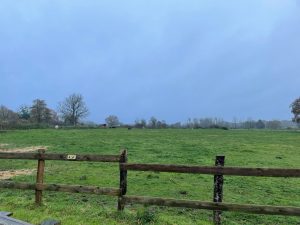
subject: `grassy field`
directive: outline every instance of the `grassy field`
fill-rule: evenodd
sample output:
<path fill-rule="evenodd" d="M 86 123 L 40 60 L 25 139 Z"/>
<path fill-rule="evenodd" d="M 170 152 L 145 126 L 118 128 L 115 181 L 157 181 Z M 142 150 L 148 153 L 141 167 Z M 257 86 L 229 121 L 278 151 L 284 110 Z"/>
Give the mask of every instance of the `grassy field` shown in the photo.
<path fill-rule="evenodd" d="M 92 130 L 44 130 L 10 131 L 0 133 L 0 144 L 8 144 L 6 148 L 26 147 L 40 145 L 48 146 L 48 152 L 72 153 L 119 154 L 121 148 L 128 149 L 129 162 L 204 165 L 214 165 L 215 155 L 222 154 L 226 156 L 225 165 L 230 166 L 259 167 L 300 168 L 300 132 L 290 131 L 202 130 L 160 130 L 94 129 Z M 212 211 L 152 207 L 146 208 L 136 205 L 126 206 L 124 213 L 118 213 L 116 209 L 117 199 L 113 197 L 79 194 L 44 192 L 44 202 L 42 207 L 34 206 L 34 192 L 0 189 L 0 211 L 13 211 L 15 217 L 36 224 L 47 218 L 55 218 L 61 220 L 63 225 L 130 224 L 144 224 L 150 220 L 149 224 L 211 224 Z M 213 176 L 205 175 L 140 172 L 130 171 L 128 175 L 128 195 L 145 195 L 149 196 L 211 201 L 213 188 Z M 300 179 L 292 178 L 273 178 L 235 177 L 225 176 L 224 191 L 224 202 L 292 206 L 300 207 Z M 118 164 L 52 161 L 46 161 L 45 183 L 54 183 L 92 185 L 111 187 L 118 187 Z M 294 224 L 300 224 L 300 217 L 294 217 L 255 215 L 240 213 L 224 212 L 224 224 L 236 225 L 245 224 L 281 224 L 285 225 Z M 0 170 L 36 168 L 36 161 L 0 160 Z M 35 174 L 12 178 L 17 181 L 35 182 Z M 86 174 L 86 179 L 81 178 Z"/>

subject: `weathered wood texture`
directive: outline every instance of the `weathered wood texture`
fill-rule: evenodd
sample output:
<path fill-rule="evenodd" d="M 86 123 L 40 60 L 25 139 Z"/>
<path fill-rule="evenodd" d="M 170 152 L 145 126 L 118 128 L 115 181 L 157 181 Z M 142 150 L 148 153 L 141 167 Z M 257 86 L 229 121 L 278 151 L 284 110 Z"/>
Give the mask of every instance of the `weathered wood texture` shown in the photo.
<path fill-rule="evenodd" d="M 223 175 L 214 175 L 214 187 L 213 202 L 222 202 L 223 196 L 223 186 L 224 180 Z M 221 225 L 221 211 L 213 211 L 213 216 L 214 224 L 217 225 Z M 215 166 L 224 166 L 225 158 L 225 156 L 216 156 L 215 162 Z"/>
<path fill-rule="evenodd" d="M 101 195 L 119 196 L 120 194 L 120 189 L 116 188 L 107 188 L 92 186 L 71 185 L 46 184 L 41 184 L 23 183 L 8 181 L 1 181 L 0 184 L 0 188 L 18 189 L 29 190 L 51 191 L 63 192 L 80 193 L 87 193 Z"/>
<path fill-rule="evenodd" d="M 116 188 L 108 188 L 92 186 L 71 185 L 66 185 L 48 184 L 44 184 L 41 186 L 36 187 L 46 191 L 54 191 L 63 192 L 82 193 L 88 193 L 93 194 L 102 195 L 119 196 L 120 192 L 120 189 Z"/>
<path fill-rule="evenodd" d="M 123 169 L 139 171 L 156 171 L 165 172 L 188 173 L 204 174 L 219 175 L 224 175 L 247 176 L 255 176 L 276 177 L 300 177 L 300 169 L 290 169 L 268 168 L 251 168 L 229 167 L 203 166 L 194 166 L 176 165 L 154 164 L 144 164 L 128 163 L 124 163 L 120 165 Z"/>
<path fill-rule="evenodd" d="M 125 195 L 127 191 L 127 170 L 122 168 L 121 166 L 119 167 L 120 173 L 120 188 L 122 191 L 122 195 Z M 120 163 L 126 163 L 127 161 L 127 151 L 125 150 L 123 150 L 121 154 L 120 161 Z"/>
<path fill-rule="evenodd" d="M 39 159 L 38 162 L 37 173 L 36 180 L 36 184 L 43 184 L 44 178 L 45 160 L 43 159 Z M 35 195 L 35 203 L 39 205 L 41 205 L 42 201 L 42 190 L 37 190 L 36 188 Z M 43 154 L 45 154 L 45 150 L 41 149 L 38 152 L 40 156 L 39 158 L 43 158 Z"/>
<path fill-rule="evenodd" d="M 296 216 L 300 216 L 300 207 L 289 207 L 279 206 L 257 205 L 238 204 L 222 203 L 217 203 L 200 201 L 182 200 L 163 198 L 155 198 L 140 196 L 123 196 L 123 200 L 125 204 L 134 203 L 148 205 L 166 206 L 173 207 L 182 207 L 198 209 L 216 210 L 227 211 L 237 211 L 241 212 L 258 214 L 281 215 Z"/>
<path fill-rule="evenodd" d="M 223 175 L 248 176 L 283 177 L 300 177 L 300 169 L 259 168 L 222 167 L 222 159 L 218 159 L 215 166 L 196 166 L 176 165 L 154 164 L 143 164 L 127 163 L 127 151 L 123 150 L 120 155 L 80 155 L 58 154 L 47 154 L 42 151 L 38 153 L 0 153 L 0 159 L 27 159 L 38 160 L 38 165 L 37 180 L 36 184 L 11 182 L 12 181 L 0 181 L 0 188 L 20 189 L 37 190 L 36 202 L 41 204 L 42 191 L 53 191 L 79 193 L 86 193 L 115 196 L 119 197 L 118 202 L 118 209 L 123 210 L 126 203 L 136 203 L 162 206 L 179 207 L 183 207 L 199 209 L 205 209 L 217 211 L 237 211 L 249 213 L 280 215 L 300 216 L 300 207 L 294 207 L 273 206 L 255 205 L 250 205 L 222 203 L 222 189 L 223 181 L 221 179 Z M 155 198 L 139 196 L 125 196 L 127 189 L 127 170 L 144 171 L 154 171 L 167 172 L 186 173 L 207 174 L 214 175 L 215 189 L 214 202 L 192 201 L 161 198 Z M 44 166 L 45 160 L 89 161 L 102 162 L 119 162 L 120 180 L 119 188 L 104 188 L 92 186 L 70 185 L 46 184 L 43 183 Z"/>
<path fill-rule="evenodd" d="M 118 210 L 123 210 L 125 206 L 123 203 L 122 198 L 122 196 L 126 194 L 127 190 L 127 170 L 122 168 L 121 165 L 121 163 L 126 163 L 127 161 L 127 151 L 125 150 L 123 150 L 120 155 L 120 163 L 119 167 L 120 173 L 120 191 L 121 189 L 120 195 L 118 201 Z"/>
<path fill-rule="evenodd" d="M 41 159 L 46 160 L 57 160 L 78 161 L 84 161 L 105 162 L 119 162 L 120 160 L 120 156 L 118 155 L 92 155 L 90 154 L 86 155 L 74 154 L 70 156 L 75 156 L 77 157 L 74 159 L 68 159 L 69 154 L 62 154 L 48 153 L 41 155 L 38 153 L 0 153 L 0 159 L 8 159 L 37 160 Z"/>
<path fill-rule="evenodd" d="M 0 181 L 0 188 L 14 189 L 31 190 L 35 190 L 36 188 L 36 184 L 32 183 L 13 182 L 11 181 Z"/>

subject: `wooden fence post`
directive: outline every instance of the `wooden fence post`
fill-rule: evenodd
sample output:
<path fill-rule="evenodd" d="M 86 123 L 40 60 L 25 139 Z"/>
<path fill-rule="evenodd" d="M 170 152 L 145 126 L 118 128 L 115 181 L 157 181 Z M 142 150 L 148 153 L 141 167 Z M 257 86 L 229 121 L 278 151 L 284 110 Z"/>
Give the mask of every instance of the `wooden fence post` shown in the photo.
<path fill-rule="evenodd" d="M 123 197 L 126 194 L 127 190 L 127 169 L 124 169 L 121 167 L 121 163 L 126 163 L 127 161 L 127 150 L 122 150 L 121 154 L 120 155 L 120 159 L 119 163 L 120 163 L 119 167 L 120 173 L 120 195 L 118 199 L 118 210 L 120 211 L 124 210 L 125 204 Z"/>
<path fill-rule="evenodd" d="M 223 196 L 223 182 L 224 180 L 223 175 L 214 175 L 214 187 L 213 202 L 222 202 Z M 213 220 L 215 225 L 221 225 L 221 216 L 222 212 L 220 211 L 213 211 Z M 216 156 L 215 162 L 215 166 L 224 166 L 225 156 Z"/>
<path fill-rule="evenodd" d="M 37 171 L 36 184 L 35 199 L 35 203 L 39 205 L 41 205 L 42 201 L 42 190 L 40 190 L 40 184 L 43 184 L 44 177 L 44 173 L 45 161 L 43 158 L 43 153 L 44 155 L 45 151 L 44 149 L 39 149 L 38 151 L 39 155 Z"/>

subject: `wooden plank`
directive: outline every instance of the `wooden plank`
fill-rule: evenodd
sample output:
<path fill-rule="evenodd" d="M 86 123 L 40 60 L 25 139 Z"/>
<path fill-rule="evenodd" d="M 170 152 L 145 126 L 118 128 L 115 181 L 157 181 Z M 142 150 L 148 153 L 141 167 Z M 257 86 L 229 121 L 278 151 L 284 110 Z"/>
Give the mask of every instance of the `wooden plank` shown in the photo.
<path fill-rule="evenodd" d="M 182 207 L 198 209 L 216 210 L 229 211 L 236 211 L 240 212 L 258 214 L 279 215 L 296 216 L 300 216 L 300 207 L 280 206 L 258 205 L 239 204 L 207 202 L 201 201 L 182 200 L 163 198 L 154 198 L 142 196 L 123 196 L 123 200 L 125 204 L 134 203 L 148 205 L 166 206 L 173 207 Z"/>
<path fill-rule="evenodd" d="M 65 154 L 47 153 L 42 155 L 42 156 L 38 153 L 0 153 L 0 159 L 16 159 L 37 160 L 41 159 L 46 160 L 57 160 L 78 161 L 84 161 L 105 162 L 119 162 L 120 160 L 120 156 L 118 155 L 95 155 L 89 154 L 85 155 L 77 154 Z"/>
<path fill-rule="evenodd" d="M 36 187 L 42 190 L 49 191 L 67 192 L 78 193 L 86 193 L 93 194 L 102 195 L 119 196 L 120 192 L 120 189 L 116 188 L 108 188 L 93 186 L 72 185 L 66 185 L 48 184 L 43 184 L 43 185 Z"/>
<path fill-rule="evenodd" d="M 120 189 L 116 188 L 106 188 L 94 186 L 69 185 L 48 184 L 39 184 L 23 183 L 7 181 L 0 181 L 0 188 L 16 189 L 31 190 L 52 191 L 62 192 L 81 193 L 87 193 L 101 195 L 119 196 L 120 192 Z"/>
<path fill-rule="evenodd" d="M 193 166 L 177 165 L 155 164 L 144 164 L 128 163 L 124 163 L 120 165 L 124 169 L 138 171 L 156 171 L 165 172 L 188 173 L 204 174 L 219 175 L 224 175 L 247 176 L 254 176 L 277 177 L 300 177 L 300 169 L 291 169 L 269 168 L 251 168 L 231 167 L 227 167 L 205 166 Z"/>
<path fill-rule="evenodd" d="M 35 190 L 36 188 L 36 184 L 32 183 L 13 182 L 11 181 L 0 181 L 0 188 L 14 189 L 31 190 Z"/>
<path fill-rule="evenodd" d="M 223 196 L 223 186 L 224 180 L 223 175 L 214 175 L 214 187 L 213 202 L 222 202 Z M 213 220 L 215 225 L 221 225 L 221 216 L 222 212 L 220 211 L 213 211 Z M 216 156 L 215 162 L 215 166 L 224 166 L 225 158 L 225 156 Z"/>
<path fill-rule="evenodd" d="M 45 160 L 43 159 L 39 159 L 38 162 L 37 173 L 36 180 L 36 184 L 42 184 L 44 180 L 44 176 Z M 42 190 L 37 190 L 36 188 L 35 195 L 35 203 L 39 205 L 43 204 L 42 203 Z M 45 152 L 45 150 L 41 149 L 39 151 L 40 157 L 38 158 L 43 158 L 42 156 Z"/>

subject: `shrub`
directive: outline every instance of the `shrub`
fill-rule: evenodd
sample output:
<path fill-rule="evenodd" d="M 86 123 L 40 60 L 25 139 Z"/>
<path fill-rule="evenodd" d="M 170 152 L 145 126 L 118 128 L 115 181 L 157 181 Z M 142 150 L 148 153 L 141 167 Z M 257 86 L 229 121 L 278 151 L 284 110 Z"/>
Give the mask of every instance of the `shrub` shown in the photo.
<path fill-rule="evenodd" d="M 157 216 L 154 208 L 142 208 L 137 211 L 137 217 L 136 215 L 137 223 L 142 225 L 145 224 L 151 223 L 153 222 L 154 224 L 157 219 Z"/>

